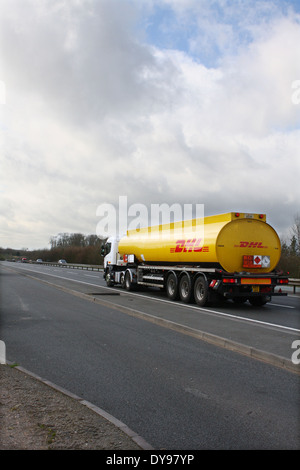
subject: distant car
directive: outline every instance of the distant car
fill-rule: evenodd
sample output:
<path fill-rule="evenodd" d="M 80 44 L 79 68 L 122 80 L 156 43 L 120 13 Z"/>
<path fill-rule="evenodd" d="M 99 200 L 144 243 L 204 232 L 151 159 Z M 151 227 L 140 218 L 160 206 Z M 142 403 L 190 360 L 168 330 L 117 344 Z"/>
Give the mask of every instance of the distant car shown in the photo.
<path fill-rule="evenodd" d="M 58 264 L 67 264 L 66 260 L 62 259 L 61 258 L 58 262 Z"/>
<path fill-rule="evenodd" d="M 21 261 L 23 263 L 27 263 L 28 261 L 29 260 L 25 257 L 23 257 Z"/>
<path fill-rule="evenodd" d="M 38 259 L 37 258 L 36 263 L 42 263 L 43 262 L 42 259 Z"/>

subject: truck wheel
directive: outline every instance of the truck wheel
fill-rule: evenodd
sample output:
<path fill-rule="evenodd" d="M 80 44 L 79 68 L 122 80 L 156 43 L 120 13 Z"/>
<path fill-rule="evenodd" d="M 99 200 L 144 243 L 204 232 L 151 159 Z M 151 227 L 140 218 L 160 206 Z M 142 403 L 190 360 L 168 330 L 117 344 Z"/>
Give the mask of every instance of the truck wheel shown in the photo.
<path fill-rule="evenodd" d="M 110 273 L 107 273 L 106 276 L 106 278 L 105 278 L 107 286 L 110 287 L 114 286 L 114 283 L 112 279 L 111 280 L 111 276 Z"/>
<path fill-rule="evenodd" d="M 194 285 L 194 297 L 197 304 L 202 307 L 206 305 L 208 298 L 208 284 L 206 280 L 203 276 L 200 276 L 196 278 Z"/>
<path fill-rule="evenodd" d="M 170 273 L 168 276 L 166 284 L 166 289 L 168 298 L 171 300 L 176 300 L 178 297 L 178 281 L 177 277 L 174 273 Z"/>
<path fill-rule="evenodd" d="M 260 296 L 262 297 L 254 297 L 249 299 L 250 304 L 253 306 L 257 307 L 265 305 L 268 301 L 268 299 L 264 296 Z"/>
<path fill-rule="evenodd" d="M 191 301 L 193 292 L 192 286 L 192 282 L 190 276 L 187 274 L 183 274 L 180 279 L 179 284 L 179 294 L 180 298 L 184 303 L 188 303 Z"/>
<path fill-rule="evenodd" d="M 120 283 L 122 288 L 123 288 L 127 287 L 125 285 L 125 275 L 123 271 L 120 276 Z"/>
<path fill-rule="evenodd" d="M 132 286 L 131 276 L 129 271 L 128 270 L 125 274 L 125 276 L 124 285 L 126 290 L 129 291 L 133 290 L 133 284 Z"/>

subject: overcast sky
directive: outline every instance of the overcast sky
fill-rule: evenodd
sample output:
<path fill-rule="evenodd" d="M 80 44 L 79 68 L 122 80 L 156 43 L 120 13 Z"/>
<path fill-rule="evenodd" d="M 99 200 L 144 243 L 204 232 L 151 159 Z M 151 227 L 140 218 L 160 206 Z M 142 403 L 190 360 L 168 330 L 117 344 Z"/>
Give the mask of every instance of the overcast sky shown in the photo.
<path fill-rule="evenodd" d="M 129 204 L 143 204 L 150 209 L 151 204 L 204 204 L 205 215 L 232 211 L 266 213 L 268 222 L 282 235 L 288 232 L 300 207 L 300 0 L 267 0 L 0 0 L 0 114 L 1 152 L 0 246 L 31 249 L 47 247 L 51 237 L 63 232 L 96 233 L 99 216 L 96 209 L 105 203 L 118 207 L 119 196 L 126 196 Z"/>

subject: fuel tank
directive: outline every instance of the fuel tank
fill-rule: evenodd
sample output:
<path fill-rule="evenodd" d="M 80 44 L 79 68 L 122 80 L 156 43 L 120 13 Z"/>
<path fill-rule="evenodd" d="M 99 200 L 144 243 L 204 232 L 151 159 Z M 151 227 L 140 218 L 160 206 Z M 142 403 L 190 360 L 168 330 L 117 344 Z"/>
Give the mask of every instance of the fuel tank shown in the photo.
<path fill-rule="evenodd" d="M 126 236 L 119 241 L 118 251 L 125 259 L 129 255 L 133 255 L 141 263 L 157 265 L 193 265 L 203 267 L 218 267 L 228 272 L 268 273 L 274 270 L 280 259 L 281 249 L 280 240 L 275 230 L 266 222 L 266 214 L 251 214 L 231 212 L 225 214 L 221 214 L 202 218 L 149 227 L 128 231 Z"/>

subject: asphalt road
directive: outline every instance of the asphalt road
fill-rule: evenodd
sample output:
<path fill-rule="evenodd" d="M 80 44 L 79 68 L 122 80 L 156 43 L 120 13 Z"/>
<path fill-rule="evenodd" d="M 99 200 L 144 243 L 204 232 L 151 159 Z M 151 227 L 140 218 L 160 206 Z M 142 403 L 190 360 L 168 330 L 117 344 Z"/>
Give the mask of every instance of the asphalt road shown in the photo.
<path fill-rule="evenodd" d="M 296 338 L 300 339 L 298 301 L 297 297 L 279 298 L 263 310 L 231 305 L 224 308 L 200 309 L 168 302 L 159 292 L 127 294 L 115 289 L 108 293 L 99 273 L 31 265 L 16 265 L 1 263 L 1 338 L 6 344 L 8 359 L 95 404 L 128 425 L 157 449 L 300 449 L 299 414 L 299 375 L 283 367 L 272 365 L 272 358 L 280 357 L 290 361 L 292 352 L 291 345 Z M 232 351 L 226 344 L 220 348 L 212 339 L 223 337 L 230 341 L 267 353 L 265 363 L 262 356 L 257 360 L 250 354 Z M 209 333 L 210 338 L 199 339 L 198 331 Z"/>

